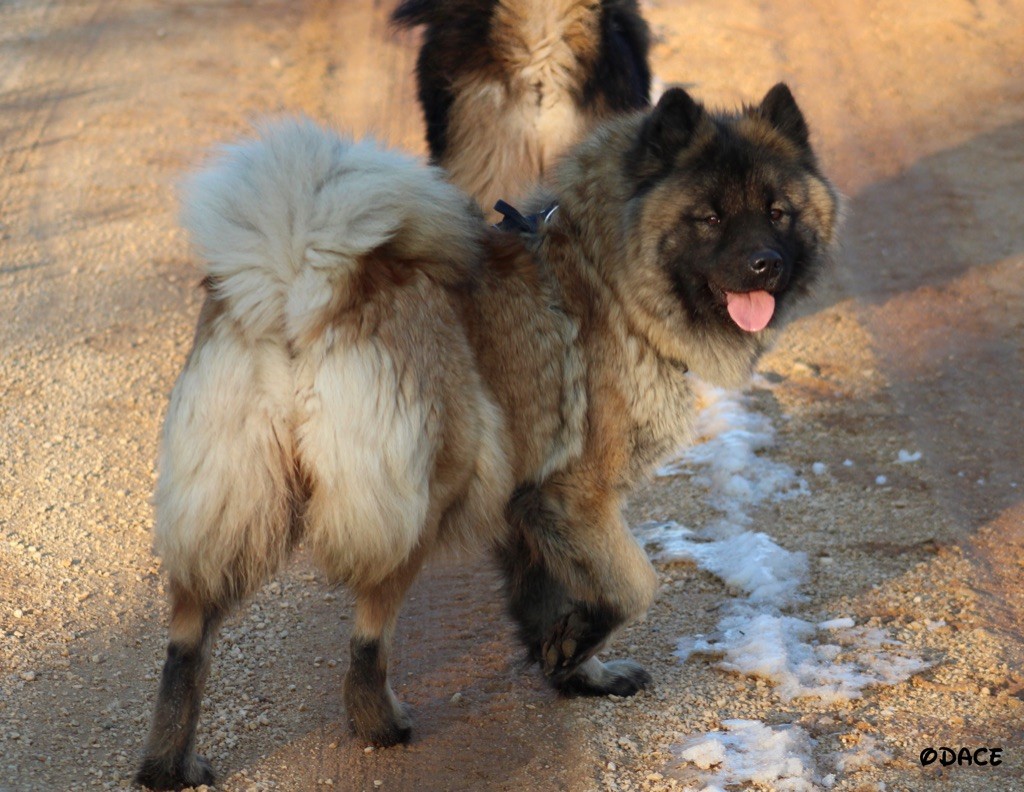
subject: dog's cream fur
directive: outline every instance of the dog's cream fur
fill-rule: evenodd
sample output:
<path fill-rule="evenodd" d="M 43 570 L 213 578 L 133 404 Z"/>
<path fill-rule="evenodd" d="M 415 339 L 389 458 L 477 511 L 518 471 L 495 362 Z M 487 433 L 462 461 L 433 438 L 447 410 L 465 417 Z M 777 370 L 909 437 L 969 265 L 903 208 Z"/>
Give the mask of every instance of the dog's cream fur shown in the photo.
<path fill-rule="evenodd" d="M 362 586 L 379 583 L 410 557 L 417 545 L 443 530 L 446 542 L 487 537 L 511 489 L 511 474 L 500 445 L 505 432 L 501 414 L 475 379 L 469 349 L 441 286 L 470 278 L 479 252 L 480 225 L 463 194 L 411 158 L 325 134 L 309 122 L 288 122 L 265 128 L 262 143 L 226 148 L 217 166 L 203 171 L 184 187 L 184 222 L 206 261 L 211 294 L 192 353 L 173 393 L 165 426 L 156 499 L 156 548 L 175 583 L 208 601 L 229 602 L 247 595 L 277 568 L 299 531 L 297 509 L 304 508 L 302 529 L 331 578 Z M 418 262 L 414 286 L 385 308 L 368 307 L 364 328 L 335 321 L 338 308 L 354 298 L 366 254 L 386 246 L 394 257 Z M 474 465 L 444 453 L 444 443 L 457 446 Z"/>

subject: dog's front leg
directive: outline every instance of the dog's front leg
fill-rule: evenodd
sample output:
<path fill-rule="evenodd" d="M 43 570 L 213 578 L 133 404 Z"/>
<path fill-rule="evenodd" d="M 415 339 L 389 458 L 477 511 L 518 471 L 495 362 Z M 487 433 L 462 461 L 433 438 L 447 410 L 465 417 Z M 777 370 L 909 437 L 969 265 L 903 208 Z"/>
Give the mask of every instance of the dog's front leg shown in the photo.
<path fill-rule="evenodd" d="M 650 676 L 637 664 L 626 659 L 602 664 L 596 656 L 616 628 L 647 611 L 657 582 L 652 566 L 621 520 L 617 495 L 583 490 L 565 481 L 543 487 L 530 486 L 519 489 L 509 505 L 510 537 L 499 550 L 499 560 L 505 572 L 512 614 L 520 626 L 520 636 L 555 687 L 566 694 L 630 695 L 649 684 Z"/>

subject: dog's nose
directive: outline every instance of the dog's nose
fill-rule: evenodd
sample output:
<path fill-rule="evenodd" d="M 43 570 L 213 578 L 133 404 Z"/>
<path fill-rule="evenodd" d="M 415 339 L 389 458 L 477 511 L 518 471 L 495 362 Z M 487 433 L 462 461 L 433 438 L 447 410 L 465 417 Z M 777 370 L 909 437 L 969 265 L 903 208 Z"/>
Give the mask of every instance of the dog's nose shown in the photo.
<path fill-rule="evenodd" d="M 750 258 L 748 263 L 751 271 L 756 275 L 761 276 L 776 277 L 781 271 L 783 262 L 782 257 L 779 253 L 773 250 L 766 249 L 753 254 Z"/>

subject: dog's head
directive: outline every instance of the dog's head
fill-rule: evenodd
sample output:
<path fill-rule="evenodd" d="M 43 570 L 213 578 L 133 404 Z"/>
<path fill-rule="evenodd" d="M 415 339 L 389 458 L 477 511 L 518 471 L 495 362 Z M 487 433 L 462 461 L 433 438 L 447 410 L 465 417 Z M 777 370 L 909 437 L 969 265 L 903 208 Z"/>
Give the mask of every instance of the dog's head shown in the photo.
<path fill-rule="evenodd" d="M 803 294 L 818 272 L 835 236 L 838 213 L 837 193 L 820 173 L 809 142 L 807 124 L 789 89 L 781 83 L 770 90 L 760 104 L 734 114 L 711 114 L 681 89 L 669 90 L 641 124 L 626 164 L 634 179 L 639 237 L 645 240 L 642 258 L 662 271 L 691 324 L 753 334 L 777 323 L 778 316 L 795 295 Z"/>
<path fill-rule="evenodd" d="M 665 355 L 684 362 L 708 380 L 727 385 L 740 384 L 793 299 L 804 293 L 831 256 L 839 219 L 839 195 L 820 171 L 810 144 L 806 122 L 787 86 L 780 84 L 771 89 L 760 103 L 735 113 L 711 113 L 681 89 L 670 89 L 647 115 L 621 118 L 601 128 L 567 158 L 555 173 L 554 189 L 575 232 L 571 236 L 618 297 L 633 326 L 647 335 Z"/>

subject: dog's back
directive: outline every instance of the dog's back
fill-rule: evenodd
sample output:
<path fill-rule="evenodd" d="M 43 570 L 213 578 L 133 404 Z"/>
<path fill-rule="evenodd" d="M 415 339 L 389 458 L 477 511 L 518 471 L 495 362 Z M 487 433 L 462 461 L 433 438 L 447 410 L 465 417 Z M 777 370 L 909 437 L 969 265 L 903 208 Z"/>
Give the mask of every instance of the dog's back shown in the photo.
<path fill-rule="evenodd" d="M 397 24 L 427 26 L 417 68 L 419 96 L 427 124 L 427 138 L 433 160 L 447 169 L 453 181 L 475 197 L 487 211 L 500 197 L 519 197 L 549 170 L 555 158 L 586 135 L 597 123 L 614 114 L 647 106 L 651 78 L 647 61 L 650 35 L 634 0 L 440 0 L 405 0 L 392 17 Z"/>

